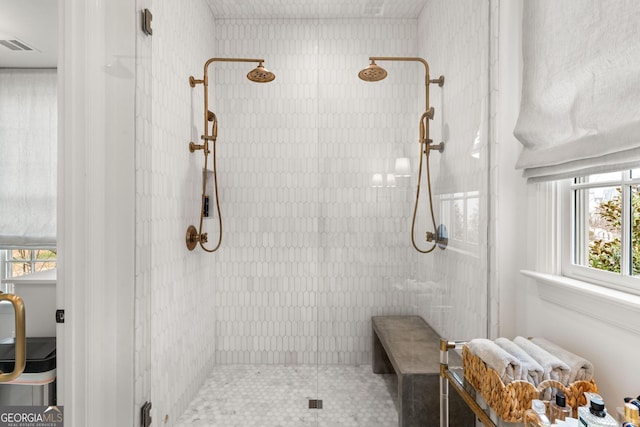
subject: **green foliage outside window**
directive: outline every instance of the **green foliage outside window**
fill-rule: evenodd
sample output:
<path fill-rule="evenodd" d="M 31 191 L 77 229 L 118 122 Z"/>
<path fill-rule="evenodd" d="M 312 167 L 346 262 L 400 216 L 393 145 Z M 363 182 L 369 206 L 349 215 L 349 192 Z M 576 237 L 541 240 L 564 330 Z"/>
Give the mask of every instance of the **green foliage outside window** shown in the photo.
<path fill-rule="evenodd" d="M 621 259 L 621 242 L 619 237 L 616 237 L 611 240 L 599 239 L 593 240 L 590 245 L 589 256 L 590 265 L 595 268 L 620 273 Z M 636 189 L 632 194 L 631 202 L 632 214 L 631 227 L 632 275 L 640 275 L 640 195 Z M 615 230 L 621 230 L 622 195 L 619 190 L 617 195 L 610 200 L 601 202 L 598 206 L 596 212 L 603 221 L 604 219 L 606 230 L 615 234 Z"/>

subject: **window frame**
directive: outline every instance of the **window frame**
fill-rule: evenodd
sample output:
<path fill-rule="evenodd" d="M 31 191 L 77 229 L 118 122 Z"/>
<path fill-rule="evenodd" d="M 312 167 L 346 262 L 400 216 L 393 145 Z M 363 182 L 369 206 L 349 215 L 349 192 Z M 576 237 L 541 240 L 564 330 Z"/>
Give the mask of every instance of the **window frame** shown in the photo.
<path fill-rule="evenodd" d="M 627 217 L 630 209 L 630 196 L 624 196 L 632 185 L 640 184 L 640 178 L 631 179 L 629 170 L 623 170 L 619 181 L 611 181 L 590 185 L 586 183 L 573 184 L 574 179 L 563 180 L 558 182 L 559 188 L 558 194 L 560 199 L 561 250 L 561 274 L 566 277 L 582 281 L 636 295 L 640 295 L 640 276 L 633 276 L 621 268 L 621 273 L 611 272 L 577 264 L 573 261 L 578 257 L 577 250 L 576 224 L 585 216 L 577 216 L 574 208 L 576 204 L 576 198 L 574 189 L 610 186 L 621 186 L 623 195 L 622 210 L 621 241 L 623 256 L 623 264 L 630 262 L 628 254 L 629 250 L 630 222 Z M 622 178 L 622 173 L 625 173 L 625 178 Z"/>
<path fill-rule="evenodd" d="M 57 266 L 57 247 L 39 247 L 35 248 L 27 247 L 2 247 L 0 250 L 0 279 L 4 280 L 14 277 L 21 277 L 19 276 L 14 276 L 11 274 L 13 270 L 11 267 L 12 264 L 21 263 L 29 263 L 31 267 L 31 272 L 27 274 L 32 274 L 36 272 L 35 268 L 36 264 L 52 262 Z M 45 260 L 47 261 L 40 260 L 36 257 L 37 251 L 41 250 L 56 251 L 56 258 Z M 11 260 L 11 252 L 14 250 L 24 250 L 29 251 L 29 259 L 21 260 Z M 13 283 L 0 283 L 0 291 L 8 293 L 14 293 Z"/>

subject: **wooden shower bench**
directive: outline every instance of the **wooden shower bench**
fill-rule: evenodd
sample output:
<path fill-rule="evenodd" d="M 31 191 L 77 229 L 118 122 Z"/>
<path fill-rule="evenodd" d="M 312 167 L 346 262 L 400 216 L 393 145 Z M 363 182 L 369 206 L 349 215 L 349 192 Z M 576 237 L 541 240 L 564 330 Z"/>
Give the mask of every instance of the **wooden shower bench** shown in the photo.
<path fill-rule="evenodd" d="M 397 374 L 398 386 L 399 427 L 436 427 L 440 425 L 440 393 L 439 389 L 440 367 L 440 337 L 420 316 L 404 316 L 372 316 L 373 342 L 373 357 L 372 364 L 374 373 L 393 373 Z M 455 391 L 449 398 L 450 425 L 458 427 L 475 427 L 475 416 Z M 459 356 L 452 351 L 450 363 L 462 365 Z"/>

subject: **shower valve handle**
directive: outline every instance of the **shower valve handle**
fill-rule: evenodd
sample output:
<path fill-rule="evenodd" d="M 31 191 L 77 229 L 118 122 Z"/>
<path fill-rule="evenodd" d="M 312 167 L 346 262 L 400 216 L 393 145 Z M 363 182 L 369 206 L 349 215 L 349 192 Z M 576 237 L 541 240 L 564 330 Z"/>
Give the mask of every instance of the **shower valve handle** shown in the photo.
<path fill-rule="evenodd" d="M 198 243 L 196 242 L 207 243 L 208 241 L 208 234 L 206 233 L 198 234 L 194 227 L 194 229 L 192 233 L 188 235 L 188 241 L 191 243 Z"/>

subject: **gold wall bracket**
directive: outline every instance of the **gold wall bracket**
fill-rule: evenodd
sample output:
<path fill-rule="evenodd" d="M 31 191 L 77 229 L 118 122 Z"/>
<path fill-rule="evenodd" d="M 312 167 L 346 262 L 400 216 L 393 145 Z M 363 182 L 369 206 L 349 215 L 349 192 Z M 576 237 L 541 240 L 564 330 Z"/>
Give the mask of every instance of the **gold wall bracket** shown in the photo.
<path fill-rule="evenodd" d="M 193 153 L 194 152 L 197 150 L 203 150 L 205 149 L 205 145 L 203 144 L 197 144 L 193 142 L 190 142 L 189 145 L 189 151 Z"/>
<path fill-rule="evenodd" d="M 427 151 L 435 150 L 441 153 L 444 151 L 444 142 L 441 142 L 438 144 L 429 143 L 426 148 Z"/>
<path fill-rule="evenodd" d="M 438 79 L 430 79 L 429 82 L 430 84 L 437 83 L 439 87 L 443 87 L 443 86 L 445 82 L 445 78 L 442 74 Z"/>
<path fill-rule="evenodd" d="M 425 113 L 425 115 L 428 119 L 433 120 L 435 114 L 435 110 L 434 107 L 430 107 Z"/>
<path fill-rule="evenodd" d="M 204 79 L 196 79 L 192 76 L 190 76 L 189 79 L 189 83 L 192 88 L 196 86 L 196 84 L 202 84 L 204 83 Z"/>

